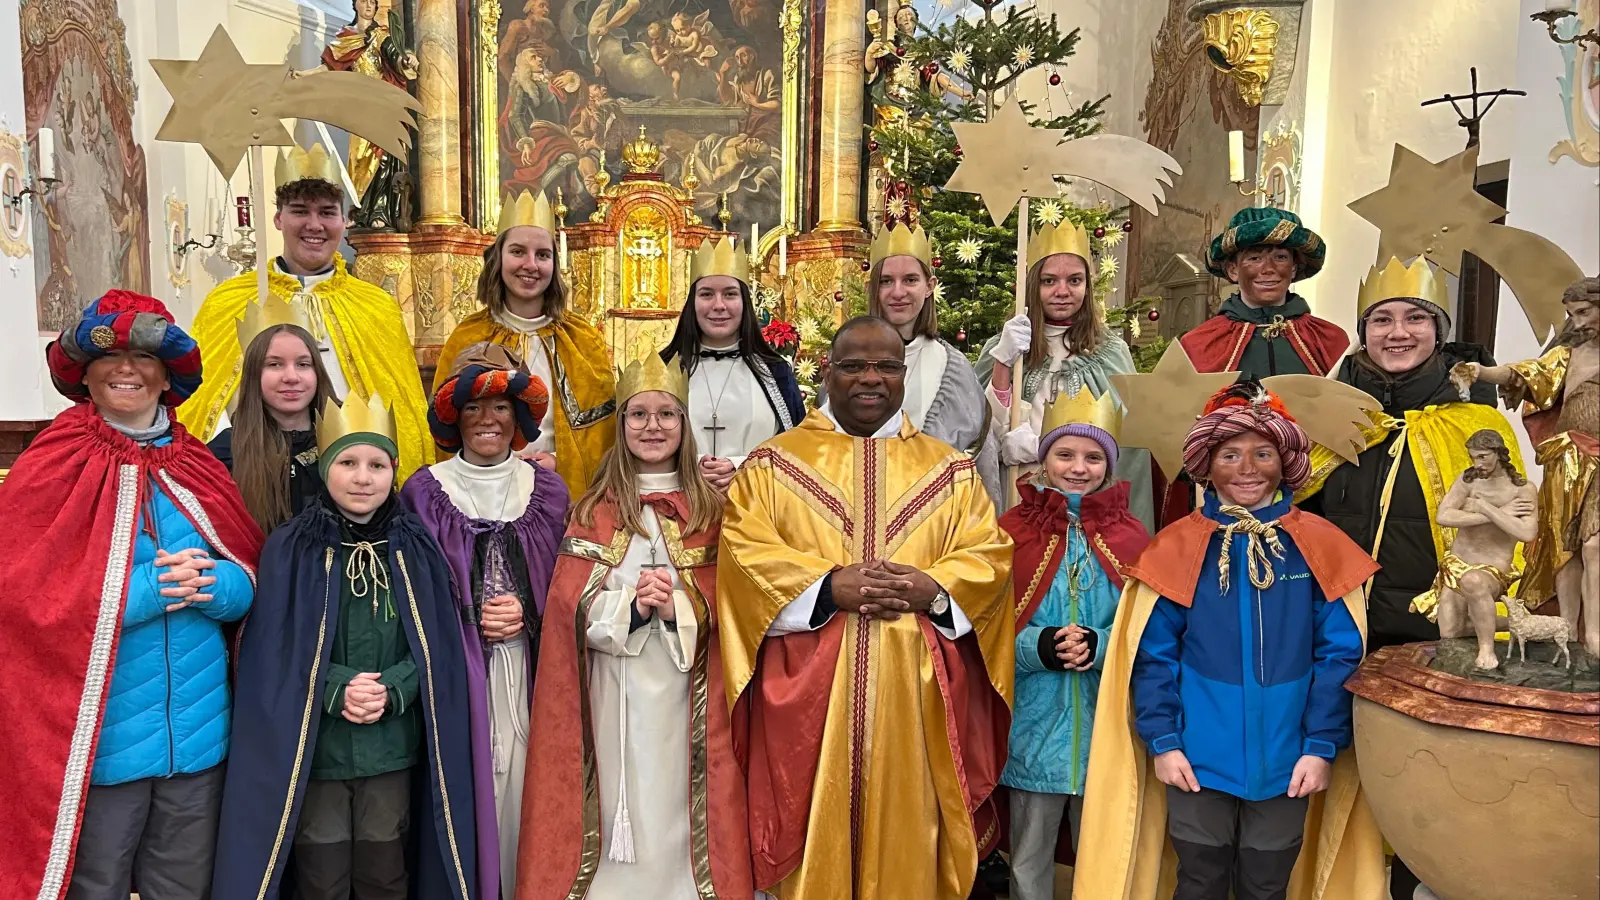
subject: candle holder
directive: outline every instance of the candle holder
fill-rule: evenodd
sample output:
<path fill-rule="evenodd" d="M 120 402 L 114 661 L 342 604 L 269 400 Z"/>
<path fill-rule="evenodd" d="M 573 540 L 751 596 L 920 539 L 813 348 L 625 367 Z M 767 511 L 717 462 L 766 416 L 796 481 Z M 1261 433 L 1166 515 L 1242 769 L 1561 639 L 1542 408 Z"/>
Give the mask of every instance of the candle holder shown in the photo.
<path fill-rule="evenodd" d="M 251 271 L 254 267 L 256 260 L 256 244 L 252 229 L 248 227 L 241 227 L 236 230 L 237 237 L 234 242 L 226 246 L 223 252 L 224 257 L 240 272 Z"/>
<path fill-rule="evenodd" d="M 40 178 L 29 180 L 23 188 L 16 194 L 0 192 L 0 200 L 13 210 L 20 210 L 23 202 L 28 196 L 35 196 L 42 199 L 50 195 L 60 182 L 59 178 Z"/>
<path fill-rule="evenodd" d="M 212 250 L 216 247 L 222 235 L 213 233 L 205 235 L 207 241 L 203 242 L 190 238 L 180 244 L 175 244 L 173 248 L 174 254 L 181 259 L 192 249 Z"/>
<path fill-rule="evenodd" d="M 1557 31 L 1558 25 L 1566 19 L 1578 15 L 1572 10 L 1562 10 L 1551 9 L 1531 14 L 1530 19 L 1544 23 L 1552 40 L 1559 44 L 1576 44 L 1581 48 L 1586 45 L 1594 45 L 1600 48 L 1600 29 L 1594 29 L 1581 33 L 1575 33 L 1571 38 L 1562 38 Z"/>

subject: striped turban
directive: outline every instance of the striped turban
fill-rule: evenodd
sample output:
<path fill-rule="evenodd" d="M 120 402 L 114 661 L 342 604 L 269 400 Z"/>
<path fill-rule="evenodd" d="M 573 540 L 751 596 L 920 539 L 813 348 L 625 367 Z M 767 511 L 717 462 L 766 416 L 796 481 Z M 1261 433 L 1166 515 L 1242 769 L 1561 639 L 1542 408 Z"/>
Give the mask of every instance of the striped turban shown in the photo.
<path fill-rule="evenodd" d="M 470 401 L 502 395 L 511 400 L 515 428 L 511 447 L 517 451 L 539 438 L 539 425 L 549 406 L 549 393 L 544 381 L 530 374 L 517 354 L 497 344 L 481 343 L 468 348 L 455 359 L 456 369 L 435 394 L 428 413 L 429 428 L 437 446 L 448 453 L 458 451 L 462 444 L 459 423 L 461 412 Z"/>
<path fill-rule="evenodd" d="M 149 353 L 165 365 L 169 389 L 162 395 L 161 404 L 176 408 L 200 387 L 202 380 L 201 354 L 195 341 L 175 323 L 174 317 L 162 302 L 155 298 L 124 290 L 111 290 L 88 306 L 75 324 L 65 329 L 46 348 L 47 363 L 54 385 L 61 394 L 76 401 L 87 399 L 90 394 L 84 382 L 89 364 L 113 352 L 127 350 Z"/>
<path fill-rule="evenodd" d="M 1198 482 L 1207 482 L 1210 470 L 1212 451 L 1218 446 L 1242 434 L 1253 432 L 1272 442 L 1278 450 L 1282 461 L 1283 488 L 1293 491 L 1303 485 L 1310 475 L 1310 440 L 1279 398 L 1253 380 L 1243 380 L 1220 391 L 1212 397 L 1186 438 L 1183 451 L 1184 469 Z"/>

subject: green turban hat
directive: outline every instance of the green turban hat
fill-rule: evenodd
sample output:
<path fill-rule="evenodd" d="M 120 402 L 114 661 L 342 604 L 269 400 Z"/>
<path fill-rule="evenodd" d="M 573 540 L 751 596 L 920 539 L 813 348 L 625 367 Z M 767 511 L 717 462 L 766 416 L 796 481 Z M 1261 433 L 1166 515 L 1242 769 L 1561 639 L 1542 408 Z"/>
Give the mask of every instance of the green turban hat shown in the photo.
<path fill-rule="evenodd" d="M 1224 231 L 1212 240 L 1205 252 L 1206 269 L 1214 276 L 1228 278 L 1224 265 L 1243 250 L 1263 246 L 1282 247 L 1294 251 L 1299 261 L 1296 280 L 1310 279 L 1323 268 L 1327 247 L 1319 235 L 1305 227 L 1297 215 L 1292 212 L 1271 208 L 1245 208 L 1235 214 Z"/>

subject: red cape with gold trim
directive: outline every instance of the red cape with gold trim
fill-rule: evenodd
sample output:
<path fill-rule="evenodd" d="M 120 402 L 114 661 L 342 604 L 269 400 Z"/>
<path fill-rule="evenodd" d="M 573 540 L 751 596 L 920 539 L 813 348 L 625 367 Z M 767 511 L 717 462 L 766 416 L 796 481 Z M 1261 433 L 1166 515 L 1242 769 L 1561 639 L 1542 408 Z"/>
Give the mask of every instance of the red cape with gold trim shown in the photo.
<path fill-rule="evenodd" d="M 1236 369 L 1246 347 L 1258 326 L 1252 323 L 1237 321 L 1220 314 L 1212 317 L 1180 337 L 1180 341 L 1197 371 L 1203 373 L 1231 371 Z M 1288 336 L 1295 351 L 1312 375 L 1322 376 L 1333 370 L 1350 346 L 1349 336 L 1340 326 L 1309 314 L 1285 320 Z"/>
<path fill-rule="evenodd" d="M 1015 547 L 1013 562 L 1013 598 L 1016 603 L 1016 632 L 1022 630 L 1047 594 L 1067 547 L 1061 538 L 1066 528 L 1067 495 L 1037 486 L 1034 474 L 1018 478 L 1019 502 L 999 518 L 1000 527 L 1012 537 Z M 1080 521 L 1090 546 L 1113 585 L 1120 590 L 1124 585 L 1123 569 L 1141 556 L 1151 538 L 1141 522 L 1129 511 L 1130 484 L 1124 481 L 1103 490 L 1084 495 L 1080 502 Z"/>
<path fill-rule="evenodd" d="M 631 534 L 618 528 L 612 507 L 606 502 L 595 507 L 593 528 L 572 523 L 565 535 L 548 594 L 541 634 L 529 743 L 520 835 L 517 898 L 526 900 L 585 896 L 601 859 L 600 790 L 589 690 L 586 635 L 590 605 L 608 573 L 622 560 Z M 715 527 L 676 539 L 687 516 L 680 492 L 647 495 L 664 525 L 668 550 L 702 623 L 690 675 L 690 796 L 683 812 L 690 820 L 692 866 L 701 896 L 744 898 L 753 896 L 743 777 L 735 761 L 715 628 L 716 548 L 720 530 Z M 704 747 L 693 747 L 695 732 L 704 729 Z"/>
<path fill-rule="evenodd" d="M 59 414 L 21 457 L 0 488 L 0 508 L 5 510 L 7 545 L 0 564 L 0 684 L 0 758 L 9 769 L 0 786 L 0 807 L 6 813 L 7 847 L 0 855 L 0 897 L 58 898 L 66 894 L 104 706 L 117 650 L 139 513 L 157 482 L 218 554 L 242 566 L 253 578 L 263 539 L 222 464 L 174 418 L 170 445 L 143 449 L 105 423 L 90 403 L 80 403 Z"/>

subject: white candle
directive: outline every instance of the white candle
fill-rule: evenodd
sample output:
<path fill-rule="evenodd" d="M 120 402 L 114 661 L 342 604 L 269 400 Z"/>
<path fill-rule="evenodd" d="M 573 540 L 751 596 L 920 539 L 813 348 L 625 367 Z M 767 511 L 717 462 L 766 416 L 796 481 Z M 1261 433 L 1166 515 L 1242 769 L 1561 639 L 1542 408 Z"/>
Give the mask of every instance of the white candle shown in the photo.
<path fill-rule="evenodd" d="M 780 234 L 779 249 L 779 272 L 780 278 L 786 276 L 787 272 L 787 234 Z"/>
<path fill-rule="evenodd" d="M 752 257 L 757 253 L 757 249 L 759 242 L 760 227 L 758 223 L 753 222 L 751 226 L 751 234 L 748 252 Z"/>
<path fill-rule="evenodd" d="M 559 234 L 559 245 L 560 255 L 559 264 L 561 271 L 566 272 L 569 268 L 568 239 L 566 230 L 562 229 Z"/>
<path fill-rule="evenodd" d="M 208 190 L 204 218 L 202 221 L 202 228 L 207 229 L 207 234 L 213 233 L 208 230 L 215 224 L 216 220 L 215 197 L 210 195 Z"/>
<path fill-rule="evenodd" d="M 1229 181 L 1239 185 L 1245 181 L 1244 142 L 1244 131 L 1235 130 L 1228 133 L 1229 145 Z"/>
<path fill-rule="evenodd" d="M 1560 12 L 1569 13 L 1574 10 L 1574 5 L 1573 0 L 1546 0 L 1545 9 L 1549 12 Z"/>
<path fill-rule="evenodd" d="M 54 152 L 54 137 L 53 130 L 49 128 L 40 128 L 37 133 L 38 149 L 39 154 L 37 168 L 39 179 L 54 179 L 56 175 Z"/>

